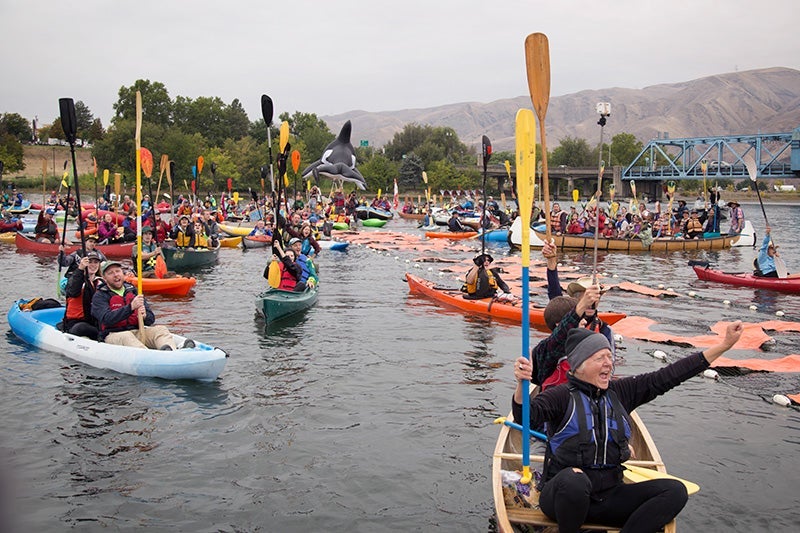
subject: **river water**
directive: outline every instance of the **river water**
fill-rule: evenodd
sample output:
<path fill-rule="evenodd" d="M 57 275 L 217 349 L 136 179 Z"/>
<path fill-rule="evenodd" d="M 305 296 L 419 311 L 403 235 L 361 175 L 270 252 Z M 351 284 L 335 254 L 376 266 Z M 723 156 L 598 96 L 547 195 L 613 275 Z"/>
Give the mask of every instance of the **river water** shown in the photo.
<path fill-rule="evenodd" d="M 512 363 L 520 351 L 520 327 L 443 309 L 409 293 L 402 276 L 408 269 L 446 285 L 457 286 L 451 274 L 439 274 L 437 263 L 415 267 L 411 250 L 380 254 L 364 246 L 353 246 L 345 253 L 325 251 L 319 259 L 322 281 L 318 304 L 306 314 L 268 329 L 255 318 L 254 296 L 266 284 L 261 275 L 267 255 L 261 250 L 222 249 L 219 264 L 198 273 L 199 284 L 189 298 L 150 297 L 160 324 L 226 350 L 231 356 L 220 379 L 213 383 L 175 382 L 127 376 L 83 366 L 63 357 L 26 347 L 9 330 L 5 313 L 0 316 L 0 410 L 3 427 L 0 440 L 5 510 L 0 526 L 15 525 L 19 531 L 108 530 L 186 531 L 494 531 L 490 460 L 498 431 L 492 419 L 508 413 L 513 386 Z M 714 381 L 695 378 L 639 410 L 671 472 L 702 485 L 678 519 L 682 531 L 797 531 L 800 527 L 797 491 L 800 412 L 764 401 L 776 393 L 800 393 L 798 374 L 751 374 Z M 773 319 L 779 309 L 792 321 L 800 319 L 800 297 L 699 282 L 686 262 L 691 259 L 710 260 L 730 271 L 749 269 L 754 253 L 750 248 L 723 251 L 652 255 L 599 254 L 599 270 L 651 286 L 664 283 L 682 293 L 694 290 L 699 297 L 662 300 L 611 290 L 601 306 L 657 320 L 661 329 L 687 335 L 702 335 L 718 320 L 741 318 L 753 322 Z M 0 249 L 0 304 L 6 310 L 17 297 L 54 296 L 56 260 L 19 253 L 5 244 Z M 621 375 L 650 371 L 663 365 L 648 354 L 660 348 L 675 359 L 693 350 L 624 339 Z M 772 205 L 767 210 L 789 269 L 800 267 L 795 228 L 800 207 Z M 777 333 L 773 352 L 733 351 L 732 357 L 775 357 L 800 352 L 800 335 Z M 591 273 L 592 253 L 564 253 L 564 264 Z M 760 234 L 764 229 L 758 204 L 742 206 Z M 417 233 L 413 223 L 395 219 L 384 229 Z M 538 290 L 532 300 L 544 305 L 547 295 Z M 508 247 L 496 246 L 492 253 L 504 255 Z M 545 333 L 533 332 L 533 343 Z"/>

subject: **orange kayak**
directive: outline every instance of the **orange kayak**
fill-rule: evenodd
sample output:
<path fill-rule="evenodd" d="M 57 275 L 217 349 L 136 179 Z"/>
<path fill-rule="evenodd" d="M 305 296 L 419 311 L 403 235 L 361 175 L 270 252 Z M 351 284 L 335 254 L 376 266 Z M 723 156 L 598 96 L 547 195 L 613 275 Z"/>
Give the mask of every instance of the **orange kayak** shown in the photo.
<path fill-rule="evenodd" d="M 521 299 L 514 302 L 502 302 L 489 298 L 473 300 L 464 298 L 462 292 L 458 289 L 448 289 L 437 287 L 432 282 L 407 273 L 406 278 L 411 293 L 420 294 L 442 304 L 475 314 L 487 315 L 493 318 L 511 321 L 518 324 L 522 323 L 522 314 Z M 529 312 L 530 324 L 544 330 L 548 330 L 544 318 L 544 308 L 531 306 Z M 627 316 L 622 313 L 605 313 L 601 312 L 599 317 L 610 326 Z"/>
<path fill-rule="evenodd" d="M 144 294 L 156 294 L 178 296 L 186 296 L 196 283 L 196 279 L 193 277 L 176 276 L 171 278 L 142 278 L 142 289 Z M 129 275 L 124 280 L 136 286 L 137 284 L 137 276 Z"/>
<path fill-rule="evenodd" d="M 466 239 L 471 238 L 477 236 L 477 232 L 472 231 L 466 232 L 436 232 L 430 231 L 425 233 L 425 236 L 429 238 L 442 238 L 454 240 Z"/>

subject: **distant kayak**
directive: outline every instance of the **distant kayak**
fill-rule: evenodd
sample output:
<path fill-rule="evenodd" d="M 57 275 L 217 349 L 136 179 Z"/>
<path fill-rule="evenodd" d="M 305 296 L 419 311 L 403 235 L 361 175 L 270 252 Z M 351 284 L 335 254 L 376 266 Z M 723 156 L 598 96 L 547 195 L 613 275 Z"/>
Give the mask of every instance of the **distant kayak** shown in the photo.
<path fill-rule="evenodd" d="M 716 282 L 731 285 L 772 290 L 789 293 L 800 294 L 800 278 L 789 279 L 785 278 L 760 277 L 756 276 L 751 273 L 728 273 L 710 268 L 710 267 L 702 265 L 692 265 L 695 273 L 700 280 Z"/>

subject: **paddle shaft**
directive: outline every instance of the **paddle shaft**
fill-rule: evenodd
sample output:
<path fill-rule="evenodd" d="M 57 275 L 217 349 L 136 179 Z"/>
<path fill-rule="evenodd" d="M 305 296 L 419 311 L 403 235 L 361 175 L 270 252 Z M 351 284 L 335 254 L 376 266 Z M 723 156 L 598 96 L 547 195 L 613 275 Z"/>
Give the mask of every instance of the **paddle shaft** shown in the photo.
<path fill-rule="evenodd" d="M 141 138 L 142 116 L 142 100 L 140 91 L 136 91 L 136 122 L 135 137 L 136 159 L 136 197 L 138 222 L 137 225 L 137 294 L 143 294 L 142 270 L 142 241 L 141 237 L 142 215 L 141 174 Z M 137 315 L 139 324 L 140 340 L 144 342 L 144 318 L 141 312 L 137 310 Z"/>
<path fill-rule="evenodd" d="M 597 264 L 598 246 L 600 227 L 600 199 L 602 195 L 602 180 L 604 169 L 604 164 L 602 159 L 602 155 L 604 128 L 606 121 L 606 115 L 602 114 L 599 122 L 600 126 L 600 139 L 598 153 L 598 167 L 597 190 L 596 195 L 597 201 L 595 206 L 596 212 L 596 218 L 594 235 L 593 256 L 592 283 L 593 285 L 597 283 Z"/>

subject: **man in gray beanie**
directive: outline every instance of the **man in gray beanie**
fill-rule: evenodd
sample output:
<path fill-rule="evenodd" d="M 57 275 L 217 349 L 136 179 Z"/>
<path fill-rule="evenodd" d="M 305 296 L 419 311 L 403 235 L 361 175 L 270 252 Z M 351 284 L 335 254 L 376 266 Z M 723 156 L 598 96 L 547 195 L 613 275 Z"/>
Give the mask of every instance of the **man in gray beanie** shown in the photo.
<path fill-rule="evenodd" d="M 569 331 L 567 336 L 566 345 L 567 360 L 573 373 L 588 359 L 598 352 L 605 349 L 611 353 L 611 347 L 606 337 L 602 334 L 594 332 L 585 328 L 576 328 Z"/>

